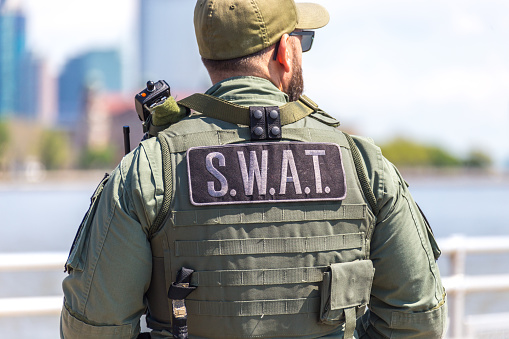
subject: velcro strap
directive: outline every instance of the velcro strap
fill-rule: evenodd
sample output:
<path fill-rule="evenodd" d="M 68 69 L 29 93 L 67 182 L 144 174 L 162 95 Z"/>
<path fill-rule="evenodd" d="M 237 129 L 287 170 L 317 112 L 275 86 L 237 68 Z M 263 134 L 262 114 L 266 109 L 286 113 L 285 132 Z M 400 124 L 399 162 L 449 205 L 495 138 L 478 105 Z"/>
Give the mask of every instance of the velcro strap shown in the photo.
<path fill-rule="evenodd" d="M 320 298 L 301 298 L 299 299 L 260 300 L 256 301 L 207 301 L 187 300 L 186 303 L 189 314 L 219 316 L 250 316 L 273 315 L 298 314 L 307 313 L 319 313 Z"/>
<path fill-rule="evenodd" d="M 233 255 L 281 253 L 290 253 L 319 252 L 345 249 L 362 248 L 363 244 L 363 233 L 344 234 L 312 237 L 263 238 L 222 240 L 182 241 L 175 241 L 175 256 L 210 256 Z"/>
<path fill-rule="evenodd" d="M 250 125 L 250 121 L 249 108 L 244 106 L 238 105 L 216 97 L 205 94 L 197 93 L 178 101 L 179 105 L 192 109 L 205 115 L 212 118 L 221 120 L 232 123 L 243 125 Z M 297 121 L 319 110 L 308 97 L 304 97 L 298 101 L 290 102 L 280 107 L 281 117 L 281 125 L 283 126 Z"/>

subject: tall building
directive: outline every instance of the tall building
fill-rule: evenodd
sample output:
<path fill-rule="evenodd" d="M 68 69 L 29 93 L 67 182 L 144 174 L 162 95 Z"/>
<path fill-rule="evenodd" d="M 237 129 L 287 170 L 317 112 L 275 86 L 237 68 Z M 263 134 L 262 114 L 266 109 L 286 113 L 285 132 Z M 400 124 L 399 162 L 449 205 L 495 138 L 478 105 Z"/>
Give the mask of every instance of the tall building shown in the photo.
<path fill-rule="evenodd" d="M 138 50 L 140 67 L 140 88 L 148 80 L 166 80 L 171 87 L 172 93 L 197 91 L 207 89 L 211 84 L 207 73 L 201 62 L 194 32 L 193 19 L 195 1 L 169 0 L 139 0 L 139 46 Z"/>
<path fill-rule="evenodd" d="M 50 126 L 56 124 L 58 110 L 57 107 L 57 81 L 55 75 L 51 70 L 48 62 L 44 60 L 40 60 L 38 69 L 39 79 L 38 83 L 39 87 L 38 94 L 38 110 L 37 117 L 39 121 L 45 125 Z"/>
<path fill-rule="evenodd" d="M 71 126 L 77 123 L 80 119 L 85 107 L 86 94 L 89 88 L 93 88 L 98 91 L 120 91 L 122 87 L 120 54 L 115 50 L 105 50 L 103 51 L 92 51 L 78 56 L 68 61 L 58 79 L 58 105 L 59 115 L 58 119 L 61 124 Z"/>
<path fill-rule="evenodd" d="M 20 108 L 19 93 L 22 87 L 21 80 L 21 72 L 23 63 L 26 57 L 26 49 L 25 42 L 26 38 L 25 27 L 26 23 L 25 17 L 19 9 L 15 8 L 9 7 L 9 3 L 0 2 L 0 117 L 17 112 Z"/>
<path fill-rule="evenodd" d="M 56 106 L 56 89 L 55 80 L 49 69 L 47 62 L 43 59 L 35 57 L 32 53 L 26 53 L 22 61 L 22 67 L 19 75 L 20 83 L 20 87 L 17 91 L 17 95 L 16 99 L 17 103 L 15 116 L 24 118 L 30 120 L 36 120 L 47 125 L 54 125 L 57 111 Z"/>

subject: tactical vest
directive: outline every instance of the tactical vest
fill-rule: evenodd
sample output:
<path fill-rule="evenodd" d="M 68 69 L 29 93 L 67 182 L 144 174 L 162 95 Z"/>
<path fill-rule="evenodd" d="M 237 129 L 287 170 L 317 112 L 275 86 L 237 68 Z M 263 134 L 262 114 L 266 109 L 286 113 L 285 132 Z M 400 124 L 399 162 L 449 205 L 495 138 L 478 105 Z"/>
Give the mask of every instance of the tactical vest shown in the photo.
<path fill-rule="evenodd" d="M 352 156 L 351 145 L 343 133 L 332 127 L 314 128 L 293 128 L 289 125 L 282 128 L 283 139 L 273 143 L 332 143 L 339 146 L 346 183 L 346 195 L 343 200 L 292 201 L 269 203 L 238 202 L 213 205 L 191 204 L 188 149 L 198 147 L 230 147 L 251 143 L 248 128 L 202 116 L 192 116 L 175 124 L 158 135 L 163 155 L 165 188 L 170 194 L 165 194 L 164 202 L 170 209 L 161 227 L 151 238 L 153 260 L 152 281 L 147 297 L 149 306 L 147 321 L 149 327 L 155 329 L 168 329 L 171 322 L 171 300 L 166 297 L 179 269 L 184 266 L 193 269 L 191 284 L 198 288 L 186 298 L 189 338 L 276 338 L 282 334 L 286 337 L 315 338 L 340 330 L 344 325 L 345 337 L 353 337 L 356 319 L 363 314 L 368 303 L 374 270 L 369 258 L 371 237 L 376 220 L 366 201 Z"/>

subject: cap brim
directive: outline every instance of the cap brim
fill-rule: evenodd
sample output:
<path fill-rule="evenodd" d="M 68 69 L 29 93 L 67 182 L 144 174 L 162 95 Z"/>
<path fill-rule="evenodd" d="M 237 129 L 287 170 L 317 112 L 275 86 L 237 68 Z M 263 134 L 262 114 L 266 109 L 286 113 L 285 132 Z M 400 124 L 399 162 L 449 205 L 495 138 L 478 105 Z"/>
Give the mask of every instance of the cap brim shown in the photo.
<path fill-rule="evenodd" d="M 330 17 L 328 11 L 322 6 L 318 4 L 312 3 L 296 3 L 298 19 L 298 22 L 295 29 L 304 29 L 302 30 L 311 29 L 317 29 L 322 27 L 328 24 Z"/>

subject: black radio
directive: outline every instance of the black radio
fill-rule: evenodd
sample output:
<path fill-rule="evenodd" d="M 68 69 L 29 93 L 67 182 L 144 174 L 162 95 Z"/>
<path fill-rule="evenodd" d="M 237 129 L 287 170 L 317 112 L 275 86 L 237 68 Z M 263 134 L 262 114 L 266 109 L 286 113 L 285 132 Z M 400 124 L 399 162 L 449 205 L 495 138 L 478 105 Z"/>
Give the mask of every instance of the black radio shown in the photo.
<path fill-rule="evenodd" d="M 155 83 L 152 81 L 147 81 L 147 87 L 135 96 L 135 105 L 136 111 L 141 121 L 146 122 L 151 114 L 149 109 L 159 104 L 164 103 L 165 100 L 170 97 L 170 87 L 164 80 L 160 80 Z"/>

